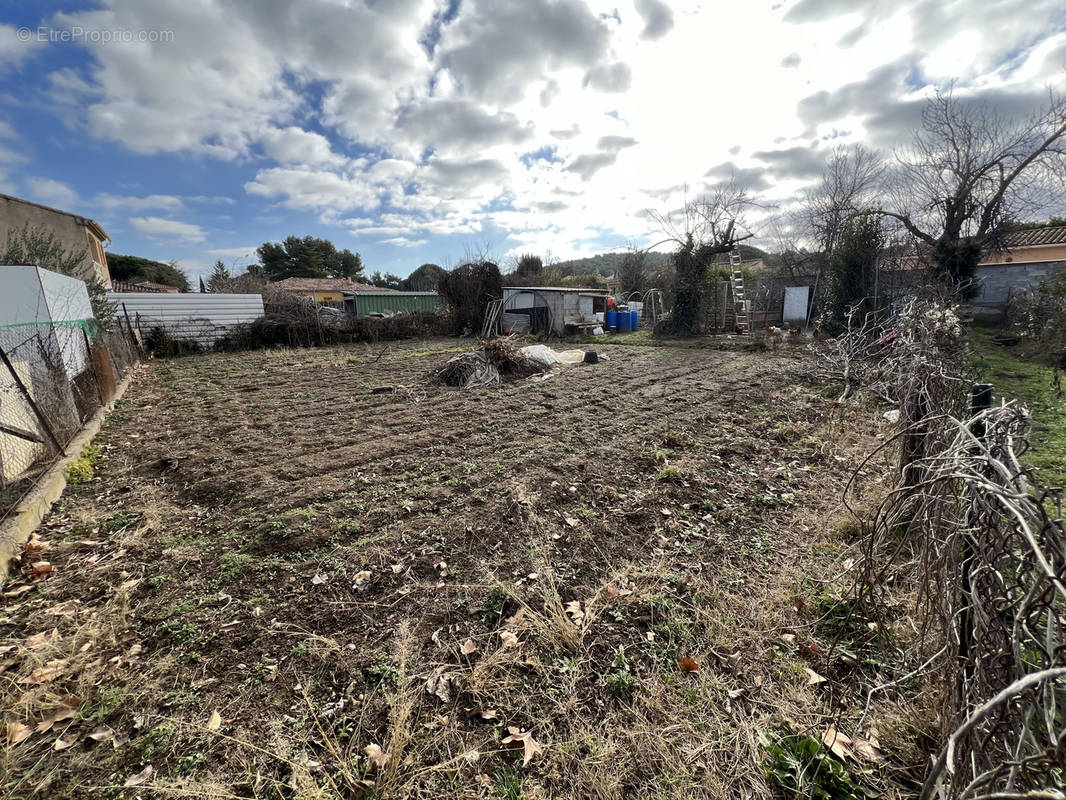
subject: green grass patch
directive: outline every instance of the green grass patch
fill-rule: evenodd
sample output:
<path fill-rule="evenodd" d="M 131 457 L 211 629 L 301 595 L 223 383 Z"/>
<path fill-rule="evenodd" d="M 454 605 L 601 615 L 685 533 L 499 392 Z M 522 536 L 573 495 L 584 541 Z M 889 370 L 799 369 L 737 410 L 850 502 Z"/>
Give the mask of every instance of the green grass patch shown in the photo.
<path fill-rule="evenodd" d="M 980 372 L 982 380 L 993 385 L 997 401 L 1001 398 L 1021 400 L 1033 410 L 1030 452 L 1025 454 L 1023 461 L 1036 470 L 1035 477 L 1042 486 L 1066 487 L 1066 397 L 1055 384 L 1055 372 L 1052 367 L 1018 357 L 1015 351 L 994 341 L 994 330 L 976 327 L 971 330 L 975 365 Z"/>

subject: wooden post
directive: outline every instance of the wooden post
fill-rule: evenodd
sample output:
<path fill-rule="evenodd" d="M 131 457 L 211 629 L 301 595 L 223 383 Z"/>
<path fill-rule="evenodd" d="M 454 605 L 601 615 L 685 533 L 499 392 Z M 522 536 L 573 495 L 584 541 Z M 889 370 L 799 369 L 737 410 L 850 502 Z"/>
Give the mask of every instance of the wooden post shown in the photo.
<path fill-rule="evenodd" d="M 92 347 L 86 331 L 82 327 L 83 338 L 86 348 L 87 359 L 92 369 L 100 400 L 102 406 L 106 404 L 99 374 L 95 362 L 93 358 Z"/>
<path fill-rule="evenodd" d="M 62 453 L 64 448 L 60 443 L 51 426 L 28 390 L 17 373 L 4 350 L 0 346 L 0 357 L 12 376 L 17 386 L 31 407 L 58 453 Z"/>

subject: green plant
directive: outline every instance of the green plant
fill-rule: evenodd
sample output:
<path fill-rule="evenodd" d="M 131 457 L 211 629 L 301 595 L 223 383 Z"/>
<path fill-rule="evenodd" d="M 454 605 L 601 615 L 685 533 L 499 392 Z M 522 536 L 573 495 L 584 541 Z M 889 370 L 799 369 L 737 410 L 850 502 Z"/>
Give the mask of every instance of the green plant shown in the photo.
<path fill-rule="evenodd" d="M 244 553 L 226 552 L 219 556 L 219 571 L 222 578 L 226 581 L 233 581 L 246 569 L 251 565 L 253 558 L 250 554 Z"/>
<path fill-rule="evenodd" d="M 493 787 L 498 796 L 507 800 L 522 800 L 521 780 L 518 774 L 512 770 L 505 767 L 495 773 L 493 781 Z"/>
<path fill-rule="evenodd" d="M 94 474 L 94 467 L 99 461 L 102 455 L 100 448 L 92 444 L 88 444 L 82 450 L 78 458 L 71 462 L 66 471 L 68 482 L 75 485 L 85 483 L 91 480 Z"/>
<path fill-rule="evenodd" d="M 833 758 L 818 740 L 811 736 L 796 735 L 785 732 L 759 732 L 760 741 L 768 756 L 764 766 L 767 775 L 779 790 L 781 797 L 793 798 L 802 797 L 811 800 L 855 800 L 864 794 L 856 789 L 844 764 Z"/>
<path fill-rule="evenodd" d="M 397 686 L 399 682 L 399 670 L 397 664 L 387 654 L 379 654 L 375 655 L 373 662 L 363 669 L 368 678 L 373 682 L 379 684 L 388 684 L 393 686 Z"/>

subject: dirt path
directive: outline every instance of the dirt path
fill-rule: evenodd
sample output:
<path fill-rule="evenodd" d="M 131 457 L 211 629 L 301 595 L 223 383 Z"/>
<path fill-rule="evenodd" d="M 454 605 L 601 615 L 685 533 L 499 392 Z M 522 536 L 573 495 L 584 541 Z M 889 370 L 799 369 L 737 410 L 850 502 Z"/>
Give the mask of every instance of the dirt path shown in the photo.
<path fill-rule="evenodd" d="M 568 368 L 546 381 L 471 391 L 425 387 L 424 377 L 462 343 L 452 339 L 380 348 L 345 348 L 206 356 L 153 363 L 97 439 L 104 453 L 93 481 L 70 489 L 26 560 L 53 565 L 45 580 L 10 582 L 3 617 L 5 710 L 10 725 L 30 725 L 32 733 L 5 751 L 7 796 L 72 797 L 106 796 L 329 797 L 766 797 L 757 730 L 816 724 L 826 702 L 807 677 L 817 635 L 792 598 L 825 594 L 843 543 L 831 522 L 848 468 L 872 446 L 877 414 L 854 412 L 844 421 L 815 388 L 792 377 L 803 364 L 799 354 L 617 346 L 606 363 Z M 62 716 L 41 732 L 32 726 Z"/>

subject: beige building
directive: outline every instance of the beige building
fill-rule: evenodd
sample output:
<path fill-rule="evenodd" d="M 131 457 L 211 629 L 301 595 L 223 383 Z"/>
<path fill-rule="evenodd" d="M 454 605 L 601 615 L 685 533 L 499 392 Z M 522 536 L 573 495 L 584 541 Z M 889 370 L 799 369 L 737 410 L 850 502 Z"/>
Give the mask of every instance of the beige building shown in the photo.
<path fill-rule="evenodd" d="M 86 281 L 94 277 L 108 288 L 112 287 L 104 248 L 111 240 L 99 224 L 88 218 L 0 193 L 0 244 L 6 241 L 11 232 L 20 231 L 25 228 L 45 230 L 53 234 L 58 242 L 65 250 L 85 253 L 81 274 L 76 276 Z"/>
<path fill-rule="evenodd" d="M 986 254 L 980 262 L 982 266 L 1008 264 L 1030 264 L 1052 262 L 1066 262 L 1066 226 L 1047 226 L 1043 227 L 1017 231 L 1006 234 L 1003 239 L 1003 249 Z"/>

